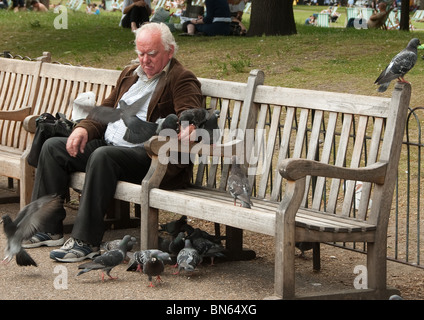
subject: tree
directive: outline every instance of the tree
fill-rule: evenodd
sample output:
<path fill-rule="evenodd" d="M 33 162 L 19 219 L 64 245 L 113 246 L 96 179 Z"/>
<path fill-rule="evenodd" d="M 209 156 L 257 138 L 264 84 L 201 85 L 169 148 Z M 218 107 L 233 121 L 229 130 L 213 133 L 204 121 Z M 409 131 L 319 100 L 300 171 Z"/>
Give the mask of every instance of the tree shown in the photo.
<path fill-rule="evenodd" d="M 402 0 L 401 3 L 401 13 L 400 26 L 400 30 L 409 31 L 409 23 L 410 25 L 409 16 L 410 8 L 409 4 L 409 0 Z"/>
<path fill-rule="evenodd" d="M 251 9 L 250 26 L 247 35 L 250 36 L 275 35 L 291 35 L 297 33 L 293 10 L 293 0 L 252 0 Z"/>

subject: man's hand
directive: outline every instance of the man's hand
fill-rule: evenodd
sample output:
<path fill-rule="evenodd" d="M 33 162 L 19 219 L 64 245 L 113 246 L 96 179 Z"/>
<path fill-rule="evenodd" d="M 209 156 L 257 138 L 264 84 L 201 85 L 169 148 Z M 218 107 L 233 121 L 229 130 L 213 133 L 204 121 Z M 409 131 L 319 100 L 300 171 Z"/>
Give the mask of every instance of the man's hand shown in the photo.
<path fill-rule="evenodd" d="M 70 156 L 72 157 L 76 157 L 78 153 L 79 152 L 84 153 L 84 150 L 88 140 L 88 133 L 86 129 L 79 127 L 78 126 L 71 134 L 68 138 L 67 140 L 66 149 Z"/>
<path fill-rule="evenodd" d="M 181 125 L 179 134 L 178 135 L 178 139 L 182 141 L 194 141 L 196 137 L 196 135 L 192 133 L 195 132 L 196 126 L 192 124 L 185 126 Z"/>

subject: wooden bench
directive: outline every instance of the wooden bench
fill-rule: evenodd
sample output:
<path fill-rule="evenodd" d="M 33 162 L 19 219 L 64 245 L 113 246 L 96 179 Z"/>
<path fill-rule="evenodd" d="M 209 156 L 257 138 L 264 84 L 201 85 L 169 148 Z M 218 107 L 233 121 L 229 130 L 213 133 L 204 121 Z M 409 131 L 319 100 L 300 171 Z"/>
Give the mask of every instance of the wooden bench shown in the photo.
<path fill-rule="evenodd" d="M 187 189 L 169 191 L 157 188 L 167 167 L 158 155 L 168 150 L 183 148 L 176 143 L 171 147 L 168 141 L 162 142 L 155 136 L 146 145 L 153 158 L 151 169 L 142 184 L 141 243 L 144 248 L 157 246 L 157 223 L 159 209 L 210 221 L 239 229 L 275 236 L 275 297 L 287 299 L 302 298 L 295 290 L 295 243 L 302 242 L 314 244 L 314 255 L 319 257 L 319 242 L 364 242 L 367 246 L 367 261 L 368 289 L 356 289 L 334 292 L 307 298 L 372 298 L 385 299 L 397 290 L 386 288 L 386 260 L 387 230 L 402 141 L 411 91 L 409 84 L 396 84 L 391 99 L 385 98 L 338 93 L 293 89 L 260 85 L 256 88 L 252 105 L 245 104 L 239 115 L 237 110 L 233 111 L 231 118 L 240 123 L 233 128 L 250 129 L 245 133 L 244 159 L 253 193 L 251 209 L 234 206 L 233 199 L 226 190 L 230 161 L 210 162 L 206 165 L 208 174 L 204 175 L 205 169 L 199 165 L 195 182 Z M 362 189 L 359 205 L 355 204 L 355 188 L 361 183 Z M 220 111 L 225 115 L 232 109 Z"/>
<path fill-rule="evenodd" d="M 32 175 L 33 171 L 29 166 L 25 165 L 22 156 L 25 151 L 31 144 L 31 138 L 27 131 L 25 131 L 22 125 L 25 117 L 33 113 L 33 105 L 37 96 L 38 91 L 39 75 L 42 62 L 49 59 L 47 53 L 35 61 L 19 60 L 8 58 L 0 58 L 0 175 L 19 181 L 19 196 L 13 197 L 15 201 L 20 198 L 22 205 L 30 200 L 31 191 L 31 187 L 21 182 L 22 177 Z"/>
<path fill-rule="evenodd" d="M 141 205 L 140 243 L 142 249 L 157 247 L 159 209 L 207 220 L 226 226 L 226 246 L 231 259 L 248 259 L 254 257 L 254 252 L 243 250 L 243 229 L 275 237 L 275 296 L 286 299 L 299 298 L 295 291 L 295 278 L 294 259 L 296 242 L 367 242 L 368 289 L 348 291 L 326 297 L 386 298 L 391 292 L 386 285 L 386 248 L 387 228 L 410 93 L 409 84 L 397 84 L 391 98 L 385 98 L 265 86 L 263 72 L 254 69 L 246 83 L 201 79 L 205 107 L 220 110 L 219 126 L 224 135 L 222 139 L 213 147 L 190 143 L 190 152 L 197 154 L 201 151 L 202 158 L 211 161 L 195 164 L 193 184 L 189 188 L 170 191 L 157 188 L 167 167 L 160 161 L 159 152 L 171 146 L 177 150 L 187 150 L 184 146 L 154 137 L 145 144 L 153 159 L 151 168 L 141 185 L 118 181 L 115 199 Z M 99 101 L 109 93 L 120 72 L 108 70 L 65 66 L 43 62 L 40 69 L 39 86 L 33 114 L 62 112 L 70 116 L 70 101 L 80 92 L 95 91 Z M 230 167 L 229 157 L 235 152 L 243 157 L 253 192 L 251 209 L 234 206 L 232 198 L 225 189 Z M 76 173 L 71 176 L 70 187 L 82 190 L 85 173 Z M 355 188 L 360 180 L 363 184 L 360 204 L 355 206 Z"/>

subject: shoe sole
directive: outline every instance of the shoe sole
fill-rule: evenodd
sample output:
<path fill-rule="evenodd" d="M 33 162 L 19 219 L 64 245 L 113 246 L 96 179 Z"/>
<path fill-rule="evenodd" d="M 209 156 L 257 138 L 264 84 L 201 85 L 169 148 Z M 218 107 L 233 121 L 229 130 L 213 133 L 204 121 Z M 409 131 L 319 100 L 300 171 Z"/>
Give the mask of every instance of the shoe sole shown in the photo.
<path fill-rule="evenodd" d="M 51 247 L 56 246 L 60 246 L 64 244 L 64 238 L 59 238 L 61 239 L 53 240 L 47 240 L 40 242 L 31 243 L 27 244 L 22 244 L 22 248 L 35 248 L 44 246 Z"/>
<path fill-rule="evenodd" d="M 92 259 L 97 256 L 100 255 L 100 251 L 96 251 L 81 257 L 73 258 L 60 258 L 53 256 L 55 255 L 51 253 L 50 256 L 51 259 L 61 262 L 78 262 L 82 261 L 86 259 Z"/>

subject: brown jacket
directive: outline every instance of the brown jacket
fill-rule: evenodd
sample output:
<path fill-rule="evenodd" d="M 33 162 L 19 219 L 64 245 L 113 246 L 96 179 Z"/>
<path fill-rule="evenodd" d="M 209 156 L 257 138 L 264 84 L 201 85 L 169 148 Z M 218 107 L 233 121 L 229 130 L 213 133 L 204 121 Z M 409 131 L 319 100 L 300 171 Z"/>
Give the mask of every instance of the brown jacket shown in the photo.
<path fill-rule="evenodd" d="M 169 69 L 165 76 L 160 79 L 157 85 L 148 107 L 147 116 L 147 121 L 155 122 L 157 119 L 165 117 L 170 113 L 179 114 L 186 109 L 202 107 L 202 101 L 201 84 L 193 73 L 185 68 L 174 57 L 171 61 Z M 117 81 L 116 86 L 109 96 L 103 101 L 102 106 L 116 108 L 120 99 L 127 90 L 138 80 L 138 76 L 134 72 L 138 65 L 132 65 L 124 69 Z M 168 170 L 162 182 L 161 187 L 165 189 L 171 189 L 180 188 L 186 186 L 190 181 L 192 170 L 192 165 L 169 165 Z M 103 138 L 107 126 L 92 120 L 86 119 L 78 123 L 77 127 L 84 127 L 88 132 L 89 140 Z"/>

